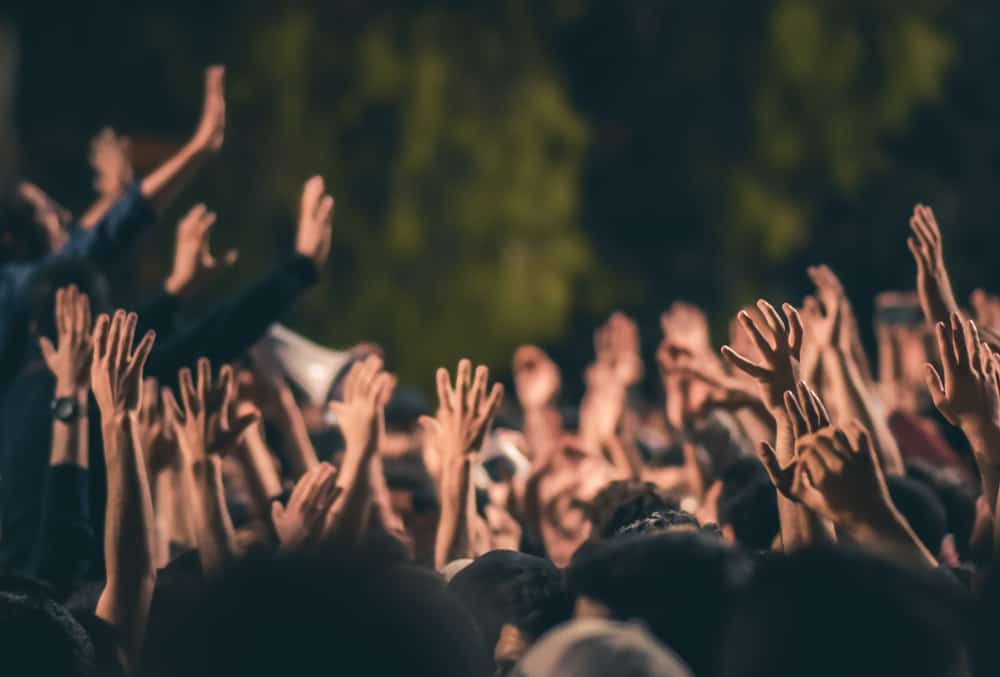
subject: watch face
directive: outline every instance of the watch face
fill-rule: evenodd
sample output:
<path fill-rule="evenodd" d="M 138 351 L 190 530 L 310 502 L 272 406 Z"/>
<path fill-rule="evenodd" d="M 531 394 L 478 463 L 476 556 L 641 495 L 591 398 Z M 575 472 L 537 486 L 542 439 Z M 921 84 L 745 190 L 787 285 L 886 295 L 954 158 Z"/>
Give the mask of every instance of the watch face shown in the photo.
<path fill-rule="evenodd" d="M 74 419 L 77 413 L 77 401 L 73 398 L 60 398 L 53 403 L 53 414 L 56 419 L 63 421 L 68 421 Z"/>

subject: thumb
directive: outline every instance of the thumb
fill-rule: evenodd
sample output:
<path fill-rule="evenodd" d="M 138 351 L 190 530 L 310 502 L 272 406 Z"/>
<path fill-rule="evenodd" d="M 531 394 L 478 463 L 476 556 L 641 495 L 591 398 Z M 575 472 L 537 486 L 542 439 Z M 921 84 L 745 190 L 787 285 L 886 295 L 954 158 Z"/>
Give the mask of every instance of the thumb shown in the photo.
<path fill-rule="evenodd" d="M 56 350 L 51 340 L 43 336 L 39 338 L 39 344 L 44 360 L 49 367 L 51 368 L 56 355 Z"/>
<path fill-rule="evenodd" d="M 285 509 L 284 505 L 278 500 L 273 500 L 271 508 L 271 517 L 273 523 L 277 523 L 282 520 L 284 515 Z"/>
<path fill-rule="evenodd" d="M 434 436 L 439 434 L 441 429 L 438 421 L 436 418 L 429 416 L 423 415 L 418 418 L 418 423 L 426 434 Z"/>

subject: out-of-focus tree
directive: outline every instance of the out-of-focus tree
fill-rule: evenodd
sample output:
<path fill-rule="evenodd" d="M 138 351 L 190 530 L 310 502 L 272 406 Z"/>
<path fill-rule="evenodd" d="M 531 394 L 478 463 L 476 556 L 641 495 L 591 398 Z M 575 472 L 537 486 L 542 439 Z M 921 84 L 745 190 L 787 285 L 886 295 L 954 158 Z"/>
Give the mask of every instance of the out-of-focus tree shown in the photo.
<path fill-rule="evenodd" d="M 324 173 L 336 199 L 335 247 L 329 276 L 302 304 L 292 323 L 311 336 L 340 345 L 364 339 L 382 343 L 402 376 L 430 384 L 431 367 L 465 356 L 503 366 L 518 342 L 551 340 L 563 334 L 573 305 L 576 282 L 594 266 L 588 242 L 577 226 L 580 174 L 587 137 L 586 125 L 569 103 L 558 71 L 519 2 L 474 12 L 430 8 L 418 11 L 370 12 L 345 31 L 337 23 L 338 14 L 304 3 L 269 9 L 267 19 L 245 21 L 237 64 L 229 71 L 234 149 L 225 155 L 224 176 L 213 185 L 221 218 L 241 224 L 241 240 L 256 239 L 249 254 L 252 266 L 281 243 L 264 235 L 286 205 L 292 204 L 306 173 Z"/>

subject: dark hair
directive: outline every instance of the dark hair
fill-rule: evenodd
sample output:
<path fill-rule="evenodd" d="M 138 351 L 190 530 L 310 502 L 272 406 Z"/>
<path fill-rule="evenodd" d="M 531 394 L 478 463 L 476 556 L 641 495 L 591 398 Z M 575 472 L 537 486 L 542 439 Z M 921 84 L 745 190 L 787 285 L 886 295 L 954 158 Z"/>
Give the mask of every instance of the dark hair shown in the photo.
<path fill-rule="evenodd" d="M 972 558 L 970 544 L 971 536 L 975 521 L 976 509 L 975 505 L 979 489 L 968 483 L 951 477 L 937 468 L 923 462 L 911 462 L 906 465 L 906 476 L 921 482 L 933 491 L 945 508 L 947 524 L 946 531 L 954 536 L 956 549 L 962 561 L 968 561 Z"/>
<path fill-rule="evenodd" d="M 918 480 L 898 475 L 886 475 L 886 481 L 893 502 L 907 520 L 922 543 L 935 556 L 940 552 L 943 539 L 947 532 L 947 518 L 945 508 L 931 489 Z"/>
<path fill-rule="evenodd" d="M 533 640 L 558 624 L 569 619 L 571 614 L 571 604 L 564 588 L 561 572 L 548 560 L 518 552 L 501 550 L 490 552 L 478 558 L 459 572 L 449 583 L 448 588 L 475 618 L 486 645 L 492 647 L 496 645 L 503 625 L 512 624 Z"/>
<path fill-rule="evenodd" d="M 850 674 L 928 676 L 952 674 L 961 661 L 963 624 L 969 604 L 954 581 L 937 580 L 928 573 L 911 571 L 863 552 L 842 548 L 801 551 L 763 561 L 739 600 L 722 649 L 724 675 L 737 677 L 798 675 L 807 674 L 818 677 Z M 844 638 L 831 644 L 831 638 Z"/>
<path fill-rule="evenodd" d="M 615 533 L 615 537 L 665 532 L 676 526 L 690 526 L 697 530 L 702 528 L 695 516 L 683 510 L 668 510 L 661 512 L 655 512 L 648 516 L 635 521 L 621 528 Z"/>
<path fill-rule="evenodd" d="M 674 500 L 664 495 L 654 483 L 635 480 L 616 480 L 609 483 L 591 500 L 589 514 L 592 525 L 590 539 L 599 541 L 610 538 L 622 528 L 642 518 L 647 517 L 656 512 L 664 512 L 679 509 L 679 504 Z"/>
<path fill-rule="evenodd" d="M 418 452 L 396 457 L 387 457 L 383 459 L 383 468 L 388 489 L 410 492 L 412 498 L 413 510 L 418 513 L 434 512 L 439 506 L 435 485 Z"/>
<path fill-rule="evenodd" d="M 344 551 L 320 558 L 299 556 L 264 560 L 245 559 L 208 585 L 168 641 L 170 650 L 159 653 L 160 665 L 149 666 L 154 674 L 204 676 L 223 674 L 258 675 L 309 674 L 325 663 L 345 674 L 486 675 L 492 668 L 492 656 L 482 644 L 474 621 L 434 574 L 409 567 L 390 564 L 357 552 Z"/>
<path fill-rule="evenodd" d="M 722 487 L 718 500 L 718 512 L 719 520 L 722 524 L 731 526 L 736 539 L 745 547 L 755 550 L 769 550 L 774 539 L 780 528 L 775 490 L 757 460 L 753 458 L 753 462 L 760 471 L 760 474 L 748 475 L 746 481 L 738 482 L 726 479 L 723 473 Z"/>
<path fill-rule="evenodd" d="M 67 609 L 52 599 L 45 587 L 18 577 L 4 577 L 0 582 L 0 665 L 5 676 L 63 675 L 74 677 L 94 674 L 96 667 L 94 647 L 87 633 Z"/>
<path fill-rule="evenodd" d="M 678 532 L 663 534 L 621 537 L 592 547 L 573 560 L 567 572 L 568 589 L 575 597 L 584 596 L 606 605 L 617 620 L 637 619 L 644 622 L 652 633 L 678 653 L 698 675 L 712 674 L 725 624 L 730 611 L 732 595 L 749 573 L 749 562 L 740 552 L 720 539 L 698 532 Z"/>
<path fill-rule="evenodd" d="M 11 191 L 0 197 L 0 265 L 18 261 L 30 261 L 39 259 L 49 252 L 49 243 L 42 228 L 35 222 L 33 206 L 14 192 Z"/>

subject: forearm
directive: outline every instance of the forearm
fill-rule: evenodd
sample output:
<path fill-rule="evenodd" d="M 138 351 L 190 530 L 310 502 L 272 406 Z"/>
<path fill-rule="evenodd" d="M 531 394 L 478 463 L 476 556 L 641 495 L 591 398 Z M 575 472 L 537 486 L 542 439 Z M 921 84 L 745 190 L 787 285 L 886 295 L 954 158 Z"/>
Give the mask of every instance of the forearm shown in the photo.
<path fill-rule="evenodd" d="M 291 390 L 284 388 L 280 394 L 281 417 L 280 426 L 286 457 L 289 461 L 293 475 L 292 479 L 297 479 L 309 470 L 319 464 L 318 456 L 310 438 L 304 418 Z"/>
<path fill-rule="evenodd" d="M 824 542 L 835 540 L 832 525 L 801 504 L 791 500 L 776 491 L 781 539 L 783 551 L 787 553 Z M 793 461 L 795 456 L 795 442 L 790 421 L 784 411 L 776 410 L 771 413 L 776 422 L 776 435 L 774 447 L 779 464 L 784 468 Z"/>
<path fill-rule="evenodd" d="M 210 577 L 218 576 L 233 561 L 239 557 L 240 553 L 235 541 L 235 533 L 226 504 L 222 475 L 222 460 L 211 455 L 193 463 L 192 472 L 196 485 L 199 515 L 197 540 L 199 556 L 204 574 Z"/>
<path fill-rule="evenodd" d="M 901 475 L 905 471 L 898 446 L 888 426 L 887 419 L 879 404 L 874 401 L 875 395 L 866 388 L 859 371 L 851 358 L 845 351 L 838 349 L 827 349 L 823 355 L 824 373 L 828 376 L 834 397 L 835 407 L 841 422 L 855 420 L 872 433 L 877 455 L 885 472 L 889 474 Z"/>
<path fill-rule="evenodd" d="M 282 488 L 281 481 L 262 433 L 261 424 L 252 425 L 244 436 L 241 449 L 237 457 L 244 469 L 248 482 L 250 494 L 255 506 L 255 513 L 265 516 L 269 515 L 271 503 L 282 494 Z"/>
<path fill-rule="evenodd" d="M 980 473 L 981 493 L 992 505 L 992 498 L 997 496 L 1000 485 L 1000 468 L 993 459 L 1000 458 L 1000 430 L 990 422 L 984 421 L 967 421 L 962 424 L 961 428 L 971 446 Z"/>
<path fill-rule="evenodd" d="M 54 399 L 71 398 L 76 400 L 79 409 L 77 418 L 69 423 L 53 419 L 52 430 L 52 443 L 48 465 L 74 465 L 85 469 L 89 466 L 88 443 L 89 428 L 88 409 L 88 389 L 77 387 L 74 383 L 66 384 L 57 378 Z"/>
<path fill-rule="evenodd" d="M 132 419 L 127 414 L 117 413 L 102 420 L 104 447 L 108 475 L 105 538 L 106 586 L 98 602 L 97 615 L 115 628 L 121 635 L 131 668 L 137 664 L 155 580 L 155 561 L 153 539 L 154 522 L 151 497 L 142 452 L 135 438 Z"/>
<path fill-rule="evenodd" d="M 166 468 L 153 475 L 153 487 L 154 515 L 156 527 L 156 541 L 155 545 L 156 559 L 156 565 L 159 570 L 164 567 L 170 562 L 170 547 L 172 535 L 176 532 L 174 504 L 176 500 L 174 483 L 171 472 Z"/>
<path fill-rule="evenodd" d="M 337 485 L 340 491 L 332 512 L 333 516 L 329 532 L 332 539 L 337 542 L 352 545 L 359 543 L 367 532 L 369 519 L 373 502 L 371 479 L 372 464 L 375 454 L 371 451 L 360 451 L 348 449 L 337 477 Z"/>
<path fill-rule="evenodd" d="M 458 459 L 452 459 L 446 462 L 442 478 L 441 501 L 441 511 L 435 541 L 435 567 L 439 572 L 450 562 L 456 559 L 474 557 L 473 545 L 475 539 L 472 531 L 475 521 L 469 517 L 476 514 L 475 495 L 470 476 L 472 463 L 469 457 L 463 456 Z"/>
<path fill-rule="evenodd" d="M 208 153 L 196 144 L 189 142 L 160 166 L 141 180 L 140 187 L 141 194 L 158 210 L 162 210 L 168 206 L 204 163 L 208 157 Z"/>
<path fill-rule="evenodd" d="M 868 519 L 852 524 L 847 524 L 844 528 L 854 541 L 867 548 L 878 551 L 887 551 L 895 556 L 918 566 L 936 567 L 938 563 L 934 555 L 930 553 L 916 535 L 907 521 L 894 506 L 883 506 Z"/>
<path fill-rule="evenodd" d="M 80 218 L 78 222 L 79 227 L 86 230 L 91 229 L 95 227 L 122 195 L 123 191 L 116 193 L 99 195 L 97 199 L 87 209 Z"/>
<path fill-rule="evenodd" d="M 532 452 L 532 465 L 539 468 L 557 451 L 562 433 L 560 416 L 554 407 L 547 406 L 542 408 L 524 410 L 524 431 L 526 439 Z"/>
<path fill-rule="evenodd" d="M 643 469 L 642 461 L 636 449 L 630 445 L 624 444 L 618 437 L 613 435 L 605 441 L 604 446 L 608 451 L 613 465 L 621 476 L 630 478 L 637 479 L 641 476 Z"/>

